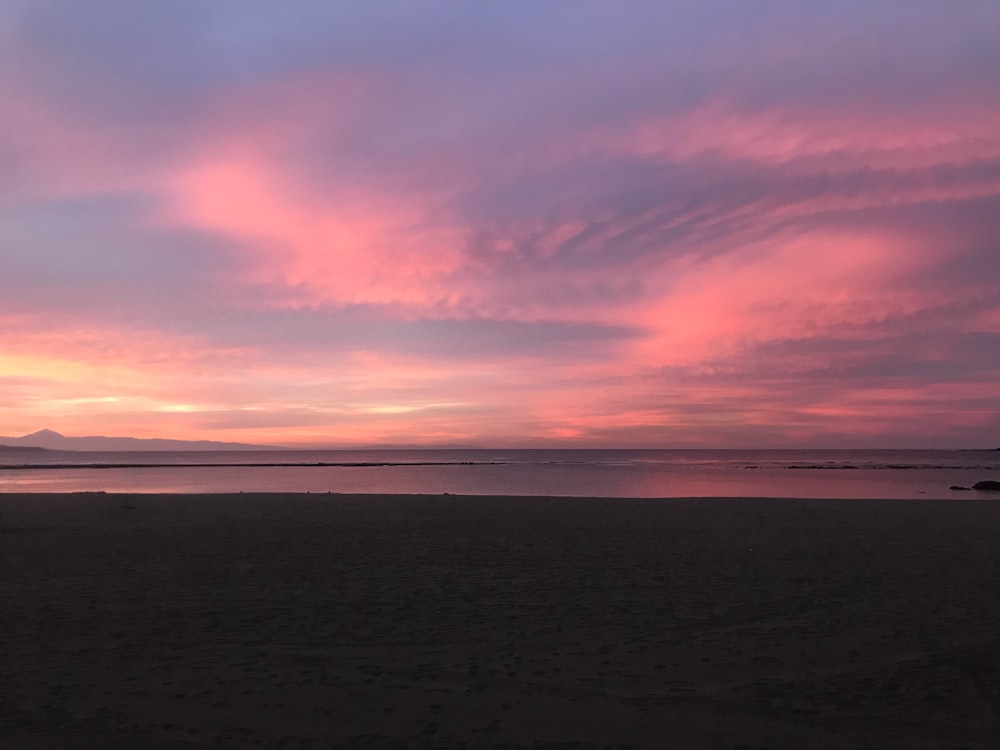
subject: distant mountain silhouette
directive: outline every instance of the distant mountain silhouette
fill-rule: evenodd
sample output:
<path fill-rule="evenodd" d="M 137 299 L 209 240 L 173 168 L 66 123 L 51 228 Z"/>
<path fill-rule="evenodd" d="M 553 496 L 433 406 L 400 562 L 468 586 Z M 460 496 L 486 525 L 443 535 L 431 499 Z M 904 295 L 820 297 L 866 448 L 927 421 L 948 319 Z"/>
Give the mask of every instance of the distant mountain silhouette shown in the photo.
<path fill-rule="evenodd" d="M 269 449 L 275 446 L 270 446 L 212 441 L 191 441 L 168 439 L 95 436 L 68 437 L 49 429 L 43 429 L 30 434 L 18 437 L 0 437 L 0 443 L 12 449 L 29 448 L 40 448 L 52 450 L 89 451 L 212 451 Z"/>

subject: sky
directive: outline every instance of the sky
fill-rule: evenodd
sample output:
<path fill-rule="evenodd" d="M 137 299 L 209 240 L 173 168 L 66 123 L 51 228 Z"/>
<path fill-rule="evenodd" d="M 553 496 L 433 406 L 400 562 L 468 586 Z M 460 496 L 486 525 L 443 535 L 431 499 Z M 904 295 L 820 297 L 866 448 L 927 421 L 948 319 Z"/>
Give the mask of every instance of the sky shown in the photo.
<path fill-rule="evenodd" d="M 0 435 L 35 431 L 237 441 L 289 446 L 470 445 L 497 447 L 1000 447 L 1000 4 L 993 0 L 680 0 L 479 2 L 268 0 L 0 0 Z"/>

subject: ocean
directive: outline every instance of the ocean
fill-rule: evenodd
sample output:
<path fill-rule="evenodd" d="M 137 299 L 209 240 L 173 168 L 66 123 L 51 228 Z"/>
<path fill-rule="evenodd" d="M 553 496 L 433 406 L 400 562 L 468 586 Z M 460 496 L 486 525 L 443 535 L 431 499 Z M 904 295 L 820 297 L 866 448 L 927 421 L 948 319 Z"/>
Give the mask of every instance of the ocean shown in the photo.
<path fill-rule="evenodd" d="M 67 492 L 96 491 L 137 493 L 289 492 L 588 496 L 635 498 L 674 497 L 785 497 L 867 499 L 890 499 L 990 497 L 989 493 L 952 491 L 954 485 L 967 487 L 981 480 L 1000 479 L 1000 451 L 942 450 L 475 450 L 271 450 L 227 452 L 108 452 L 22 451 L 0 452 L 0 492 Z"/>

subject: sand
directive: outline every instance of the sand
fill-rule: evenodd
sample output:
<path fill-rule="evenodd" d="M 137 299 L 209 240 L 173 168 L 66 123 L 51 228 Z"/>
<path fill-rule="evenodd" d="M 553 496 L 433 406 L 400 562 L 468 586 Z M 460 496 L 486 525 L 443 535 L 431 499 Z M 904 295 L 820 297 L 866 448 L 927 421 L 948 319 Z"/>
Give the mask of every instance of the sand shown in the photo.
<path fill-rule="evenodd" d="M 673 748 L 689 749 L 1000 748 L 1000 501 L 681 500 L 301 495 L 75 495 L 0 495 L 0 748 Z"/>

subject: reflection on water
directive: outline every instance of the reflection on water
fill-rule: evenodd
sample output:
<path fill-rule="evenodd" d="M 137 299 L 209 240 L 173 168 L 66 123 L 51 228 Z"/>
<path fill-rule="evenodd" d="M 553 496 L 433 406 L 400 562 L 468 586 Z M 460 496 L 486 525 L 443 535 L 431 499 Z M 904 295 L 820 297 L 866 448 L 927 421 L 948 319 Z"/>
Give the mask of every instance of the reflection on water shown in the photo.
<path fill-rule="evenodd" d="M 269 451 L 201 453 L 165 452 L 127 453 L 0 453 L 0 492 L 91 491 L 126 492 L 263 492 L 481 494 L 638 497 L 686 497 L 691 496 L 877 498 L 977 497 L 981 494 L 948 490 L 951 485 L 968 486 L 979 480 L 1000 477 L 1000 453 L 993 451 L 609 451 L 594 450 L 446 451 L 415 450 L 411 451 Z"/>

